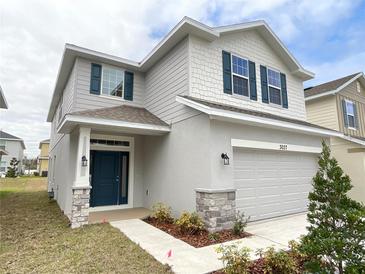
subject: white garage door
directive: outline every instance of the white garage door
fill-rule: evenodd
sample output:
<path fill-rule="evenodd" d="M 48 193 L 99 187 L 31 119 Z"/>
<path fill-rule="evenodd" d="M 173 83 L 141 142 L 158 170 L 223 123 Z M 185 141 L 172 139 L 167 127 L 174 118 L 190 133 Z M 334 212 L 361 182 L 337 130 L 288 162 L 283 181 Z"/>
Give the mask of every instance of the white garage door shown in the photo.
<path fill-rule="evenodd" d="M 246 216 L 251 216 L 250 221 L 269 218 L 307 211 L 308 194 L 311 189 L 311 181 L 317 170 L 317 154 L 261 150 L 234 148 L 234 176 L 235 186 L 237 190 L 236 197 L 236 205 L 237 209 L 245 213 Z"/>

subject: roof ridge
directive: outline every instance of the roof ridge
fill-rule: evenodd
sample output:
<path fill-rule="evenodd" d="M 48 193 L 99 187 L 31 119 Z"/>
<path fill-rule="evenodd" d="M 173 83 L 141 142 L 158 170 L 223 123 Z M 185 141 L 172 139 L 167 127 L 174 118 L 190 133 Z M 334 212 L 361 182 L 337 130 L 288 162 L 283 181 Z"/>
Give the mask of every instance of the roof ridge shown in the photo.
<path fill-rule="evenodd" d="M 325 82 L 321 83 L 322 84 L 315 85 L 311 87 L 306 88 L 303 90 L 309 90 L 313 88 L 328 84 L 336 81 L 342 80 L 346 78 L 352 78 L 356 76 L 361 73 L 363 72 L 358 72 L 353 74 L 352 74 L 338 78 Z"/>

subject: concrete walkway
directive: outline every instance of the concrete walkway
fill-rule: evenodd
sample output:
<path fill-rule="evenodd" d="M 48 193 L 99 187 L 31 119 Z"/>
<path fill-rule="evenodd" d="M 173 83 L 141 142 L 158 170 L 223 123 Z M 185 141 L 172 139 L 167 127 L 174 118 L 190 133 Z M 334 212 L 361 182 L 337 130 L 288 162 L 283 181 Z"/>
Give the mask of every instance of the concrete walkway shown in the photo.
<path fill-rule="evenodd" d="M 196 248 L 138 219 L 131 219 L 111 222 L 111 225 L 117 228 L 133 241 L 141 246 L 145 250 L 162 263 L 170 265 L 175 273 L 184 273 L 195 274 L 208 273 L 215 270 L 223 268 L 222 262 L 218 259 L 219 255 L 214 251 L 220 244 L 213 245 L 200 248 Z M 297 239 L 301 234 L 305 234 L 306 218 L 306 214 L 302 214 L 282 218 L 259 222 L 251 223 L 247 226 L 246 231 L 255 235 L 251 237 L 224 243 L 224 245 L 235 244 L 248 247 L 252 250 L 251 257 L 255 258 L 254 251 L 259 248 L 265 248 L 272 246 L 279 248 L 286 248 L 289 240 Z M 171 257 L 167 256 L 169 250 L 173 251 Z"/>

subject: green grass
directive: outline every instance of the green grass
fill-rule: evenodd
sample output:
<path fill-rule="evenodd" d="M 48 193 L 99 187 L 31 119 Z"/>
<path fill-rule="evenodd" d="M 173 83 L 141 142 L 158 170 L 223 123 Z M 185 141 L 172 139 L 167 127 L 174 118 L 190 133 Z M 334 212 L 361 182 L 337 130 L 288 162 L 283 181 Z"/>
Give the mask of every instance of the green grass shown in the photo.
<path fill-rule="evenodd" d="M 46 191 L 46 180 L 42 178 L 22 178 L 13 179 L 0 179 L 0 273 L 102 273 L 171 273 L 168 267 L 161 264 L 137 245 L 132 242 L 123 233 L 107 224 L 90 225 L 77 229 L 69 228 L 68 221 L 54 201 L 49 201 Z"/>

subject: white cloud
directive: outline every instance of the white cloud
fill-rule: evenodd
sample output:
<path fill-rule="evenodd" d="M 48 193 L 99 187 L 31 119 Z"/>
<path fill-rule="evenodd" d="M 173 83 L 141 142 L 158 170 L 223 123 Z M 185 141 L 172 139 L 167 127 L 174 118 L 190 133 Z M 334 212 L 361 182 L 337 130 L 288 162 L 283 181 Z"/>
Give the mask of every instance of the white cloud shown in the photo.
<path fill-rule="evenodd" d="M 241 1 L 229 0 L 219 1 L 205 0 L 151 1 L 147 0 L 121 1 L 114 0 L 96 1 L 79 0 L 49 1 L 32 0 L 20 1 L 0 1 L 0 81 L 11 109 L 0 112 L 0 128 L 25 139 L 28 154 L 35 157 L 38 153 L 38 141 L 49 137 L 50 125 L 45 121 L 64 45 L 67 42 L 138 61 L 144 57 L 158 41 L 151 33 L 155 31 L 165 33 L 186 15 L 212 25 L 239 23 L 247 20 L 266 19 L 284 42 L 293 42 L 305 28 L 317 31 L 328 27 L 349 15 L 356 5 L 357 1 L 313 0 L 300 1 L 278 0 L 247 0 Z M 358 58 L 348 58 L 345 63 L 350 69 L 358 62 Z M 314 61 L 311 67 L 315 72 L 327 69 L 325 64 L 318 66 Z"/>

